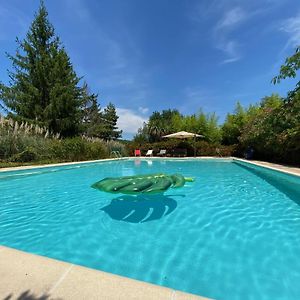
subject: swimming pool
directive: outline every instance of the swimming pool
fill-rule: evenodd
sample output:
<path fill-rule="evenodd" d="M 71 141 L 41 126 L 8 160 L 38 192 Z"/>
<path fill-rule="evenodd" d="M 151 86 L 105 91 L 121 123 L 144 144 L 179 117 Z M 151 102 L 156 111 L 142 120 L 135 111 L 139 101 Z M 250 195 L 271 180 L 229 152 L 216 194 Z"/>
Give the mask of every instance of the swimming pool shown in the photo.
<path fill-rule="evenodd" d="M 35 169 L 0 173 L 0 244 L 26 251 L 90 267 L 216 299 L 300 299 L 300 179 L 295 177 L 244 164 L 223 160 L 148 160 L 138 159 Z M 179 189 L 170 189 L 165 194 L 138 200 L 133 196 L 126 196 L 103 193 L 90 187 L 94 182 L 106 177 L 153 173 L 180 173 L 188 177 L 195 177 L 195 181 Z"/>

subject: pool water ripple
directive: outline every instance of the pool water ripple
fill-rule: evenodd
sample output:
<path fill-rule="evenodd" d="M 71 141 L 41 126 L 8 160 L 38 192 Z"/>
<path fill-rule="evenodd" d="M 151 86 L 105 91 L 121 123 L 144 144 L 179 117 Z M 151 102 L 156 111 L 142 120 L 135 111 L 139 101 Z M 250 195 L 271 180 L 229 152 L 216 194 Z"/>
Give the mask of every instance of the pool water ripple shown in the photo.
<path fill-rule="evenodd" d="M 0 243 L 23 250 L 118 274 L 217 299 L 300 299 L 300 209 L 300 181 L 286 177 L 282 179 L 278 174 L 266 173 L 230 162 L 202 161 L 153 161 L 138 159 L 125 161 L 92 164 L 41 170 L 16 172 L 1 174 L 0 179 L 0 230 Z M 163 195 L 149 198 L 108 194 L 92 189 L 91 184 L 105 177 L 123 176 L 161 172 L 170 174 L 181 173 L 187 177 L 194 177 L 195 181 L 180 189 L 171 189 Z"/>

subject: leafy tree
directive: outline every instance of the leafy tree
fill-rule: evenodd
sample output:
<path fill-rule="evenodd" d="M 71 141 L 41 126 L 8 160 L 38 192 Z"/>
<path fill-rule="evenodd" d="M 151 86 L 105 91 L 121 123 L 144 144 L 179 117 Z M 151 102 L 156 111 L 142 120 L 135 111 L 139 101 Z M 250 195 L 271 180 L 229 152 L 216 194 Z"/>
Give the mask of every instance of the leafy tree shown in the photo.
<path fill-rule="evenodd" d="M 243 107 L 240 103 L 241 102 L 237 102 L 235 109 L 233 114 L 227 114 L 226 118 L 221 130 L 222 130 L 222 142 L 226 145 L 238 144 L 240 135 L 241 135 L 244 124 L 245 126 L 247 113 Z"/>
<path fill-rule="evenodd" d="M 172 117 L 171 122 L 174 133 L 175 132 L 181 131 L 184 126 L 184 119 L 182 115 L 178 113 L 179 114 L 174 114 Z"/>
<path fill-rule="evenodd" d="M 149 142 L 149 131 L 147 123 L 144 123 L 142 127 L 138 129 L 138 131 L 136 135 L 134 136 L 133 141 L 134 142 L 140 144 L 146 143 Z"/>
<path fill-rule="evenodd" d="M 296 49 L 294 54 L 287 58 L 286 57 L 285 64 L 283 64 L 280 68 L 280 73 L 271 80 L 275 84 L 279 84 L 282 79 L 291 78 L 296 78 L 297 74 L 298 69 L 299 71 L 300 65 L 300 47 L 299 45 Z M 294 90 L 290 92 L 289 92 L 288 96 L 286 100 L 288 101 L 292 99 L 294 95 L 300 91 L 300 81 L 298 81 Z"/>
<path fill-rule="evenodd" d="M 162 136 L 173 132 L 174 130 L 172 121 L 175 116 L 180 116 L 178 110 L 174 110 L 168 109 L 169 110 L 164 110 L 161 112 L 156 112 L 158 111 L 153 112 L 149 119 L 147 126 L 148 129 L 149 139 L 150 142 L 155 142 L 160 141 Z"/>
<path fill-rule="evenodd" d="M 119 117 L 117 115 L 115 107 L 112 103 L 109 103 L 105 109 L 104 110 L 101 117 L 104 123 L 104 128 L 102 134 L 101 132 L 101 137 L 106 140 L 117 139 L 121 137 L 122 135 L 122 131 L 116 130 L 118 129 L 117 125 L 117 121 Z"/>
<path fill-rule="evenodd" d="M 283 103 L 283 99 L 277 94 L 273 94 L 270 96 L 266 96 L 261 99 L 260 104 L 260 108 L 273 109 L 280 107 Z"/>
<path fill-rule="evenodd" d="M 294 54 L 286 59 L 284 64 L 280 67 L 280 71 L 279 75 L 275 76 L 272 80 L 272 81 L 274 84 L 279 83 L 283 79 L 292 77 L 295 78 L 297 74 L 297 71 L 300 67 L 300 47 L 299 45 L 296 49 Z"/>
<path fill-rule="evenodd" d="M 212 114 L 205 114 L 201 109 L 197 114 L 195 114 L 188 116 L 184 116 L 183 119 L 183 130 L 194 133 L 203 135 L 205 140 L 212 142 L 219 142 L 220 140 L 220 131 L 219 127 L 217 123 L 218 119 L 216 115 L 214 113 Z"/>
<path fill-rule="evenodd" d="M 261 99 L 260 103 L 255 105 L 251 105 L 247 108 L 242 107 L 242 106 L 238 101 L 234 114 L 228 114 L 225 122 L 222 127 L 222 136 L 224 144 L 239 144 L 241 143 L 244 147 L 249 146 L 254 146 L 259 140 L 259 143 L 263 143 L 261 139 L 265 138 L 263 134 L 260 138 L 258 138 L 260 130 L 267 128 L 267 124 L 262 125 L 262 123 L 272 111 L 282 105 L 282 98 L 276 94 L 272 94 L 271 96 L 267 96 Z"/>
<path fill-rule="evenodd" d="M 270 96 L 266 96 L 261 99 L 260 103 L 256 106 L 250 106 L 248 110 L 248 115 L 247 120 L 242 128 L 240 138 L 239 136 L 239 141 L 246 146 L 254 146 L 257 144 L 261 144 L 262 147 L 265 143 L 262 141 L 269 139 L 272 134 L 271 132 L 275 122 L 270 122 L 270 118 L 275 110 L 281 106 L 283 102 L 281 97 L 275 93 Z"/>
<path fill-rule="evenodd" d="M 274 152 L 279 153 L 282 159 L 286 161 L 290 160 L 295 161 L 299 161 L 300 141 L 300 81 L 298 81 L 294 90 L 290 91 L 285 99 L 283 104 L 279 107 L 274 112 L 270 117 L 270 122 L 272 122 L 276 129 L 276 139 L 273 141 L 275 145 Z M 293 78 L 297 78 L 297 73 L 300 67 L 300 45 L 296 49 L 294 54 L 286 59 L 284 64 L 281 66 L 279 75 L 273 78 L 272 81 L 275 84 L 279 83 L 283 79 L 292 77 Z"/>
<path fill-rule="evenodd" d="M 75 135 L 78 131 L 78 126 L 80 118 L 80 95 L 81 91 L 78 85 L 80 79 L 76 76 L 69 58 L 66 52 L 55 33 L 53 25 L 49 22 L 46 8 L 42 0 L 40 7 L 30 27 L 25 39 L 21 41 L 17 39 L 18 48 L 15 56 L 7 54 L 9 59 L 12 61 L 13 71 L 9 71 L 10 82 L 8 86 L 0 83 L 0 98 L 8 111 L 10 111 L 12 116 L 16 114 L 19 118 L 41 123 L 47 126 L 51 131 L 58 132 L 65 136 Z"/>
<path fill-rule="evenodd" d="M 149 136 L 149 141 L 151 142 L 155 142 L 161 140 L 161 137 L 165 134 L 165 130 L 160 112 L 154 111 L 150 117 L 145 129 L 147 128 L 147 132 Z"/>
<path fill-rule="evenodd" d="M 204 130 L 202 134 L 207 137 L 210 142 L 220 143 L 221 141 L 221 132 L 220 128 L 218 124 L 218 118 L 214 112 L 213 114 L 211 114 L 207 115 L 206 120 L 206 133 Z"/>
<path fill-rule="evenodd" d="M 139 131 L 134 140 L 142 140 L 150 142 L 158 142 L 162 140 L 162 136 L 167 134 L 172 133 L 179 131 L 187 131 L 195 133 L 204 135 L 207 140 L 211 142 L 220 142 L 220 131 L 219 126 L 217 122 L 218 119 L 215 114 L 204 114 L 201 110 L 196 114 L 188 115 L 184 116 L 179 113 L 178 110 L 174 110 L 168 109 L 161 112 L 153 112 L 149 119 L 148 123 L 145 123 L 143 127 L 139 129 Z"/>
<path fill-rule="evenodd" d="M 172 122 L 173 118 L 176 116 L 181 116 L 178 110 L 176 109 L 166 109 L 168 110 L 163 110 L 161 113 L 161 126 L 166 134 L 172 133 L 176 130 L 174 130 L 174 125 Z"/>

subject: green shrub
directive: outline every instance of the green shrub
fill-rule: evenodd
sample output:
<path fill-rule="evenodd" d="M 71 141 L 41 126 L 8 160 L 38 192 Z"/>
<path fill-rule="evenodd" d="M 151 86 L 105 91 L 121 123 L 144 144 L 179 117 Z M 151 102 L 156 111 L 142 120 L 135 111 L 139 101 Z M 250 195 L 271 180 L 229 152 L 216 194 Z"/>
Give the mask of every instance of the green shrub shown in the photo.
<path fill-rule="evenodd" d="M 12 156 L 10 159 L 11 162 L 31 162 L 36 160 L 38 156 L 36 152 L 33 148 L 27 147 L 25 150 Z"/>
<path fill-rule="evenodd" d="M 170 139 L 155 143 L 147 143 L 141 144 L 132 142 L 127 145 L 129 155 L 134 156 L 134 149 L 141 149 L 142 155 L 146 154 L 147 150 L 153 149 L 154 155 L 158 153 L 162 149 L 166 149 L 167 153 L 171 154 L 173 149 L 179 148 L 187 150 L 187 156 L 194 156 L 194 146 L 196 149 L 196 155 L 199 156 L 233 156 L 235 152 L 236 147 L 235 145 L 227 146 L 222 145 L 215 143 L 210 143 L 206 141 L 196 141 L 195 144 L 193 140 L 185 140 L 183 141 L 179 139 L 178 140 L 174 139 Z"/>
<path fill-rule="evenodd" d="M 78 161 L 83 160 L 86 153 L 86 144 L 81 138 L 77 137 L 75 138 L 69 138 L 62 140 L 62 158 L 69 161 Z"/>
<path fill-rule="evenodd" d="M 94 142 L 96 143 L 90 142 L 86 142 L 87 146 L 86 157 L 85 159 L 95 160 L 98 159 L 108 158 L 109 156 L 108 150 L 104 143 Z"/>

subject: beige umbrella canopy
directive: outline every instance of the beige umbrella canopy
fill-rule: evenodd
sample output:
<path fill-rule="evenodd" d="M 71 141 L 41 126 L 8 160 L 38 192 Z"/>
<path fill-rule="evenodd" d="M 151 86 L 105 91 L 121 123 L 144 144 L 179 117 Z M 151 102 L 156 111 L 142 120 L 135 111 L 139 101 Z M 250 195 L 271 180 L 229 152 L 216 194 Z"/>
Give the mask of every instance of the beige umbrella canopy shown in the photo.
<path fill-rule="evenodd" d="M 197 134 L 184 131 L 179 131 L 181 132 L 178 132 L 171 134 L 163 136 L 163 138 L 176 138 L 180 139 L 200 137 L 205 137 L 202 135 Z"/>
<path fill-rule="evenodd" d="M 181 139 L 190 138 L 194 138 L 194 142 L 195 144 L 195 139 L 198 137 L 203 137 L 205 136 L 201 135 L 184 131 L 179 131 L 181 132 L 178 132 L 171 134 L 163 136 L 163 138 L 176 138 Z M 194 156 L 196 156 L 196 149 L 194 144 Z"/>

